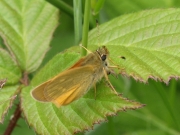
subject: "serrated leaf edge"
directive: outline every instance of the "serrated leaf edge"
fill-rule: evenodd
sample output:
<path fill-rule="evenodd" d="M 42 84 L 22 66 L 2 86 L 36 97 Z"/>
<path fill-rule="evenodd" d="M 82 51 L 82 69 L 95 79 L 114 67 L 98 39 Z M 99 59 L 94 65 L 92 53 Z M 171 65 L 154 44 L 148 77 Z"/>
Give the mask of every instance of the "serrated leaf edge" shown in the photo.
<path fill-rule="evenodd" d="M 133 110 L 141 108 L 145 106 L 145 104 L 142 104 L 138 102 L 131 100 L 130 100 L 127 98 L 122 97 L 122 96 L 121 94 L 117 95 L 122 99 L 129 102 L 133 102 L 135 105 L 135 107 L 126 107 L 118 109 L 114 112 L 106 113 L 102 119 L 98 119 L 92 122 L 92 125 L 88 127 L 82 127 L 82 130 L 77 130 L 72 133 L 73 134 L 74 134 L 90 130 L 92 130 L 95 124 L 99 124 L 108 120 L 107 119 L 106 117 L 109 116 L 113 116 L 117 115 L 118 112 L 127 111 L 125 110 L 129 109 Z M 21 109 L 23 114 L 23 115 L 29 126 L 33 128 L 33 129 L 36 133 L 41 134 L 39 133 L 38 133 L 36 129 L 33 125 L 32 123 L 29 123 L 26 115 L 23 110 L 24 110 L 22 106 L 22 102 L 23 100 L 21 96 L 20 98 Z"/>
<path fill-rule="evenodd" d="M 1 117 L 0 122 L 2 124 L 3 124 L 5 116 L 8 112 L 8 110 L 12 107 L 13 103 L 14 99 L 15 100 L 17 96 L 17 92 L 19 88 L 18 86 L 17 90 L 15 90 L 14 94 L 10 97 L 11 98 L 6 100 L 6 101 L 10 100 L 9 106 L 7 106 L 7 107 L 4 111 Z M 4 102 L 5 102 L 5 101 L 4 100 Z"/>
<path fill-rule="evenodd" d="M 122 97 L 122 95 L 121 94 L 117 95 L 122 99 L 126 101 L 135 103 L 136 104 L 140 106 L 136 107 L 126 107 L 116 110 L 118 111 L 108 113 L 104 115 L 104 119 L 99 119 L 98 121 L 98 119 L 94 121 L 93 120 L 92 126 L 87 128 L 83 128 L 83 130 L 82 131 L 78 131 L 78 130 L 73 132 L 73 134 L 79 133 L 85 131 L 93 130 L 93 128 L 95 124 L 99 124 L 103 122 L 108 121 L 106 117 L 109 116 L 114 116 L 118 114 L 118 113 L 123 111 L 124 112 L 128 109 L 134 110 L 137 109 L 141 108 L 147 105 L 143 104 L 141 104 L 132 100 L 130 100 L 127 98 Z"/>

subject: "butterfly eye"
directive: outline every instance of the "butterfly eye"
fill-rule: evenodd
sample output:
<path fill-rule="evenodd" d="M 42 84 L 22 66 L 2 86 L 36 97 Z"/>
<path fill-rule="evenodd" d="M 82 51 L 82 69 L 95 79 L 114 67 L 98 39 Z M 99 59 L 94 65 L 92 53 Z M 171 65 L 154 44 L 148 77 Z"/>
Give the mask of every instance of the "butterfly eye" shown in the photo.
<path fill-rule="evenodd" d="M 112 73 L 109 71 L 106 72 L 108 76 L 109 75 Z"/>
<path fill-rule="evenodd" d="M 102 61 L 105 61 L 106 59 L 106 55 L 102 55 L 101 57 Z"/>

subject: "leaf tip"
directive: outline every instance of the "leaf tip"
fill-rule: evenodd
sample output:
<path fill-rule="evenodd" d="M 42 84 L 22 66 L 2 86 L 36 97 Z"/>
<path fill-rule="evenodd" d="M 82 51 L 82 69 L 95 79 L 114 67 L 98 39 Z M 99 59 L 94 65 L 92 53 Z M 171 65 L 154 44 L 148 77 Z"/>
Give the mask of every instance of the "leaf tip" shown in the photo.
<path fill-rule="evenodd" d="M 17 96 L 18 95 L 14 95 L 7 100 L 11 100 L 10 101 L 9 105 L 5 108 L 3 114 L 1 116 L 0 123 L 3 124 L 5 116 L 7 113 L 10 107 L 11 108 L 13 104 L 13 102 Z M 1 104 L 2 104 L 6 102 L 6 101 L 2 103 L 0 103 Z"/>

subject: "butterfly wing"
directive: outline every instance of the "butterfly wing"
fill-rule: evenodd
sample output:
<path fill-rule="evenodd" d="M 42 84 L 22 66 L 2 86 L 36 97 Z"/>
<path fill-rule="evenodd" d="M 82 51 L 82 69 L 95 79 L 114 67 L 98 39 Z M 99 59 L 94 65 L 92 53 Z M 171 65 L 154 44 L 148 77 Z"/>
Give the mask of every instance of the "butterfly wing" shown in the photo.
<path fill-rule="evenodd" d="M 87 91 L 91 86 L 93 82 L 94 75 L 94 70 L 92 66 L 84 66 L 82 67 L 71 69 L 62 73 L 51 81 L 45 88 L 44 93 L 45 98 L 58 106 L 58 107 L 62 105 L 66 105 L 79 98 L 87 92 Z"/>
<path fill-rule="evenodd" d="M 94 68 L 91 66 L 82 66 L 84 67 L 80 67 L 67 70 L 61 73 L 50 80 L 35 88 L 32 92 L 32 96 L 36 99 L 38 98 L 38 100 L 45 102 L 53 102 L 56 106 L 60 107 L 62 105 L 66 105 L 79 98 L 86 93 L 89 88 L 90 88 L 93 82 L 94 74 Z M 36 96 L 35 96 L 36 94 L 41 96 Z"/>
<path fill-rule="evenodd" d="M 41 102 L 49 102 L 48 99 L 45 98 L 44 93 L 45 87 L 48 86 L 49 83 L 54 81 L 49 80 L 43 83 L 38 86 L 33 90 L 31 92 L 32 97 Z M 81 58 L 81 59 L 68 69 L 69 70 L 73 70 L 72 69 L 81 67 L 83 62 L 85 58 Z M 58 78 L 62 78 L 64 77 L 60 74 L 59 73 Z M 56 76 L 51 80 L 55 80 L 57 77 Z M 64 74 L 68 73 L 67 72 L 67 70 L 63 72 L 65 73 Z"/>
<path fill-rule="evenodd" d="M 44 90 L 46 86 L 47 86 L 50 81 L 51 80 L 47 81 L 41 84 L 35 88 L 31 91 L 31 96 L 35 99 L 41 102 L 47 102 L 49 101 L 45 98 L 44 94 Z"/>

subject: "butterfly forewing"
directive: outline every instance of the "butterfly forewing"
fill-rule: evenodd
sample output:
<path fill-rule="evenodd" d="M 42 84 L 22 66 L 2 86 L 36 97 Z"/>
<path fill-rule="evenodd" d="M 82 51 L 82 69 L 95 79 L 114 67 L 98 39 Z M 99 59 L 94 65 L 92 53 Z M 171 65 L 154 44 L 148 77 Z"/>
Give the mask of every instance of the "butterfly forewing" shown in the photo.
<path fill-rule="evenodd" d="M 42 84 L 36 87 L 31 93 L 32 97 L 33 97 L 37 100 L 41 102 L 50 102 L 45 98 L 44 94 L 44 90 L 47 85 L 48 85 L 49 81 L 45 82 Z"/>
<path fill-rule="evenodd" d="M 45 103 L 47 101 L 56 102 L 63 105 L 68 104 L 73 101 L 85 94 L 86 92 L 91 86 L 93 82 L 93 77 L 94 70 L 92 66 L 83 66 L 85 67 L 80 67 L 72 69 L 70 69 L 61 73 L 55 77 L 51 79 L 51 81 L 44 83 L 33 90 L 32 93 L 33 97 L 35 98 L 39 98 L 37 100 L 43 101 L 44 99 Z M 35 95 L 45 95 L 43 96 L 34 96 Z M 82 75 L 82 69 L 83 71 L 83 78 Z"/>

